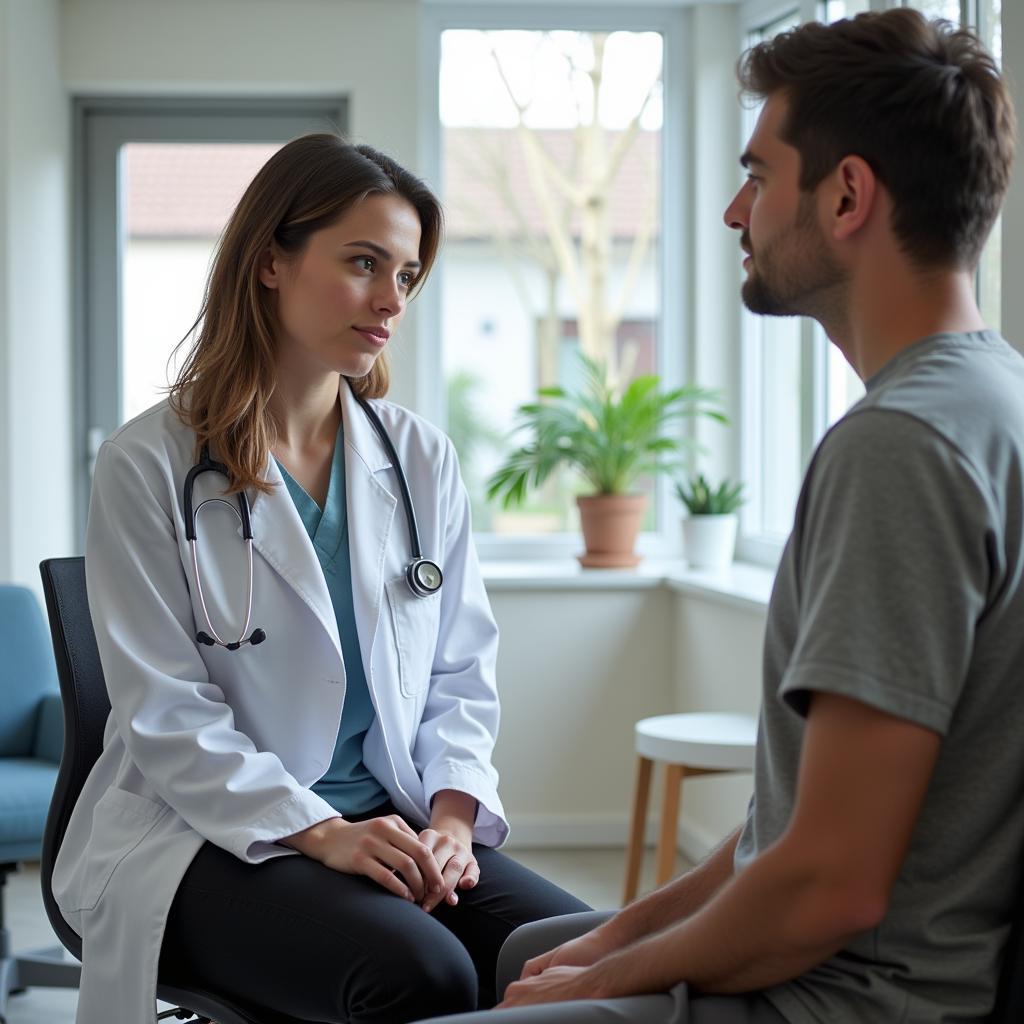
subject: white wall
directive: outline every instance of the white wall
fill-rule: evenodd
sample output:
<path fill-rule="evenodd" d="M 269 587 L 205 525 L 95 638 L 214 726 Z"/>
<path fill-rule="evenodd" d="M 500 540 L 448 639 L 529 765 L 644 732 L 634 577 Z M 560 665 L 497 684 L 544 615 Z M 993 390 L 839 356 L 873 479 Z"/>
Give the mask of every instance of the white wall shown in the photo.
<path fill-rule="evenodd" d="M 760 707 L 763 645 L 766 621 L 766 610 L 747 609 L 715 602 L 688 592 L 675 595 L 673 624 L 674 642 L 674 710 L 682 712 L 712 710 L 757 715 Z M 743 821 L 752 788 L 752 775 L 743 773 L 692 779 L 684 782 L 680 820 L 681 846 L 692 860 L 701 857 Z"/>
<path fill-rule="evenodd" d="M 498 672 L 503 711 L 495 764 L 502 776 L 501 789 L 516 843 L 550 845 L 579 843 L 624 844 L 634 769 L 633 724 L 639 718 L 673 710 L 672 594 L 665 588 L 587 592 L 578 590 L 504 591 L 491 587 L 490 597 L 501 631 Z"/>
<path fill-rule="evenodd" d="M 498 677 L 504 712 L 494 761 L 501 775 L 501 792 L 513 827 L 513 845 L 622 845 L 627 835 L 636 762 L 633 728 L 639 718 L 676 711 L 717 710 L 758 714 L 761 652 L 765 623 L 765 610 L 680 590 L 664 583 L 652 588 L 635 588 L 625 576 L 621 588 L 589 592 L 576 589 L 509 589 L 495 581 L 488 590 L 501 631 Z M 680 832 L 683 849 L 693 859 L 701 857 L 743 820 L 753 784 L 750 774 L 695 779 L 684 783 Z M 661 773 L 657 773 L 648 816 L 654 825 L 660 805 Z"/>
<path fill-rule="evenodd" d="M 69 113 L 58 65 L 59 9 L 57 0 L 0 0 L 0 424 L 0 577 L 39 588 L 38 563 L 44 557 L 69 554 L 72 548 L 72 435 L 70 305 Z"/>

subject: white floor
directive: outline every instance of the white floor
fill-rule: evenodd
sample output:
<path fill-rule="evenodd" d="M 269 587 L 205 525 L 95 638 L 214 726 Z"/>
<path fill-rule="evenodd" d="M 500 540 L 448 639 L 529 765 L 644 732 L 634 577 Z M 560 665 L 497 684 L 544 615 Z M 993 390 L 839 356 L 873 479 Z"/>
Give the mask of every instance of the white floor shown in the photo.
<path fill-rule="evenodd" d="M 606 849 L 511 850 L 509 854 L 598 909 L 615 908 L 620 904 L 624 865 L 624 851 L 618 848 Z M 37 865 L 25 865 L 19 873 L 9 878 L 5 898 L 6 921 L 16 950 L 56 945 L 56 940 L 45 916 L 40 897 Z M 72 1024 L 77 1000 L 77 991 L 35 989 L 10 998 L 8 1008 L 7 1024 Z M 641 887 L 646 890 L 653 882 L 653 854 L 649 852 Z M 681 858 L 678 865 L 680 871 L 687 867 Z"/>

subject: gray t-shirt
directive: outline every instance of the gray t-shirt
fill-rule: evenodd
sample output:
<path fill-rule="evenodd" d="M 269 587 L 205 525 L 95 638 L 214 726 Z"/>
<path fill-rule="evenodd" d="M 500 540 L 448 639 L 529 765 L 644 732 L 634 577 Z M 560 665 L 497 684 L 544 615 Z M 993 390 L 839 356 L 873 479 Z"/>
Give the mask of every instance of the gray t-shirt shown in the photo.
<path fill-rule="evenodd" d="M 867 383 L 867 395 L 824 437 L 808 469 L 772 595 L 766 632 L 763 697 L 754 796 L 736 854 L 737 871 L 781 836 L 791 815 L 810 692 L 839 693 L 934 730 L 943 737 L 938 761 L 884 920 L 820 966 L 766 993 L 789 1022 L 963 1022 L 983 1019 L 992 1007 L 1001 954 L 1024 865 L 1024 361 L 998 334 L 986 332 L 928 337 L 901 352 Z"/>

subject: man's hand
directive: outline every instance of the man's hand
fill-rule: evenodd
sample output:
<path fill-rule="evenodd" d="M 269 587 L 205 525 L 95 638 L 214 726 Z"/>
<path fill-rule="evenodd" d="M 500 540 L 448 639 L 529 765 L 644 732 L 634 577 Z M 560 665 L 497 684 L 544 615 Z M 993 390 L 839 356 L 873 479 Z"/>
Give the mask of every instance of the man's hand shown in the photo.
<path fill-rule="evenodd" d="M 521 980 L 533 977 L 551 969 L 559 967 L 589 967 L 619 947 L 619 943 L 613 937 L 608 930 L 596 928 L 575 939 L 569 941 L 526 962 L 521 975 Z"/>
<path fill-rule="evenodd" d="M 588 974 L 588 968 L 580 966 L 554 966 L 534 975 L 513 983 L 508 987 L 503 1000 L 496 1009 L 547 1003 L 553 1003 L 579 999 L 602 998 Z"/>

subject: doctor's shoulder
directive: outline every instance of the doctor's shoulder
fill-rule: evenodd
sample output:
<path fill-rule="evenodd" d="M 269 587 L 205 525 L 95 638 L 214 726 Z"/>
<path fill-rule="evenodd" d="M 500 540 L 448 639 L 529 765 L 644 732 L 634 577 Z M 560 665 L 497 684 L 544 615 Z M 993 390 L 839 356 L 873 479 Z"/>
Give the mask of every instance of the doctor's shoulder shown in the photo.
<path fill-rule="evenodd" d="M 164 400 L 158 403 L 117 428 L 104 442 L 98 453 L 93 485 L 105 486 L 119 470 L 139 475 L 152 493 L 168 510 L 176 504 L 177 482 L 195 459 L 195 433 Z"/>

